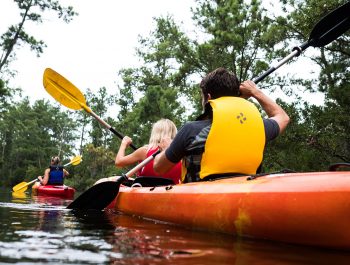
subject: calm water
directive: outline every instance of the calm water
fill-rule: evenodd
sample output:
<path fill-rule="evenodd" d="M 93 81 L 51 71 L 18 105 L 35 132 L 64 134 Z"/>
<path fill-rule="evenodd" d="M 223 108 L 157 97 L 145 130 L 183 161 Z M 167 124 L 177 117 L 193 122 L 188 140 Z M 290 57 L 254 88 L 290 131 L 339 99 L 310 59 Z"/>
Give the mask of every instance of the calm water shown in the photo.
<path fill-rule="evenodd" d="M 238 240 L 230 236 L 212 233 L 191 231 L 180 227 L 112 212 L 85 212 L 75 213 L 64 208 L 69 204 L 69 200 L 41 197 L 32 197 L 30 193 L 20 196 L 11 194 L 9 190 L 1 189 L 0 194 L 0 216 L 1 220 L 0 241 L 0 264 L 7 264 L 99 264 L 234 264 L 238 265 L 255 264 L 283 264 L 287 265 L 314 264 L 350 264 L 350 252 L 334 251 L 268 242 L 264 241 Z"/>

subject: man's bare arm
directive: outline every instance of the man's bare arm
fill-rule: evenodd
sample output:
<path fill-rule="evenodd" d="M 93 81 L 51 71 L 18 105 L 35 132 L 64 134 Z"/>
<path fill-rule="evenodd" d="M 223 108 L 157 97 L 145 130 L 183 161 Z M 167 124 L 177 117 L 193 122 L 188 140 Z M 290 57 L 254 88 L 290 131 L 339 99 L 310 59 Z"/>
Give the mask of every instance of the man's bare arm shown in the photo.
<path fill-rule="evenodd" d="M 177 164 L 172 162 L 168 160 L 165 154 L 165 151 L 162 151 L 161 153 L 156 156 L 154 161 L 153 168 L 155 172 L 159 174 L 163 174 L 167 172 Z"/>
<path fill-rule="evenodd" d="M 248 80 L 243 82 L 240 86 L 241 97 L 248 99 L 250 97 L 252 97 L 256 99 L 259 103 L 268 116 L 270 118 L 275 120 L 278 124 L 280 129 L 280 133 L 282 133 L 286 128 L 290 120 L 290 119 L 286 112 L 274 101 L 262 92 L 256 85 L 253 81 Z"/>

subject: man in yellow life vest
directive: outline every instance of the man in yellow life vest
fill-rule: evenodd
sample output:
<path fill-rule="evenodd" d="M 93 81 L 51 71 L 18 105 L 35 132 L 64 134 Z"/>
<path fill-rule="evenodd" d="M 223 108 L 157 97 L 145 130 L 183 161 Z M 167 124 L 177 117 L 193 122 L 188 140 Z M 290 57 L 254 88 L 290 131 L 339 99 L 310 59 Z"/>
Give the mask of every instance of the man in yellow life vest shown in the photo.
<path fill-rule="evenodd" d="M 247 174 L 256 174 L 262 161 L 265 144 L 275 138 L 284 131 L 289 122 L 289 118 L 285 111 L 275 102 L 262 92 L 253 82 L 248 80 L 240 84 L 236 75 L 223 68 L 218 68 L 204 77 L 200 84 L 204 112 L 196 121 L 185 123 L 171 143 L 164 143 L 163 150 L 154 160 L 154 170 L 161 175 L 168 171 L 183 158 L 182 182 L 192 182 L 211 179 L 227 175 Z M 255 98 L 266 113 L 268 118 L 264 120 L 255 105 L 247 100 L 249 97 Z"/>

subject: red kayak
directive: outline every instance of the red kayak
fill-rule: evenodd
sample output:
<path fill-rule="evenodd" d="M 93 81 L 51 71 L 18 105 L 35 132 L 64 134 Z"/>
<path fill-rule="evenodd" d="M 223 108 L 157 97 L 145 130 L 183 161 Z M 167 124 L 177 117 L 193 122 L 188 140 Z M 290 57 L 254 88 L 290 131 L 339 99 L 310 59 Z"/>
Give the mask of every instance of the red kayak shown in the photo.
<path fill-rule="evenodd" d="M 33 186 L 32 189 L 32 194 L 34 195 L 43 196 L 47 196 L 60 197 L 68 199 L 74 199 L 75 189 L 65 185 L 46 185 L 44 186 Z"/>

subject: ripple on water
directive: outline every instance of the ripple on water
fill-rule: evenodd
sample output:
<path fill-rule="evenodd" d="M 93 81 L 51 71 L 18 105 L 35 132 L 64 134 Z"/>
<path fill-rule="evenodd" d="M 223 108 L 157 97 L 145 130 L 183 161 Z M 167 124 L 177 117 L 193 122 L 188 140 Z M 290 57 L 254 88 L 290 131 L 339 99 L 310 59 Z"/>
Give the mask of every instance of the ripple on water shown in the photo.
<path fill-rule="evenodd" d="M 2 259 L 7 258 L 12 261 L 44 261 L 52 263 L 58 262 L 79 263 L 93 263 L 91 264 L 105 263 L 110 259 L 112 246 L 101 239 L 96 237 L 83 237 L 85 236 L 74 237 L 60 234 L 41 231 L 16 231 L 15 233 L 20 236 L 21 240 L 14 242 L 0 242 L 0 255 Z"/>
<path fill-rule="evenodd" d="M 0 207 L 7 208 L 11 208 L 23 210 L 28 210 L 32 211 L 33 210 L 58 211 L 69 211 L 69 209 L 66 209 L 66 206 L 60 206 L 48 204 L 40 203 L 24 204 L 5 202 L 7 203 L 0 202 Z"/>

